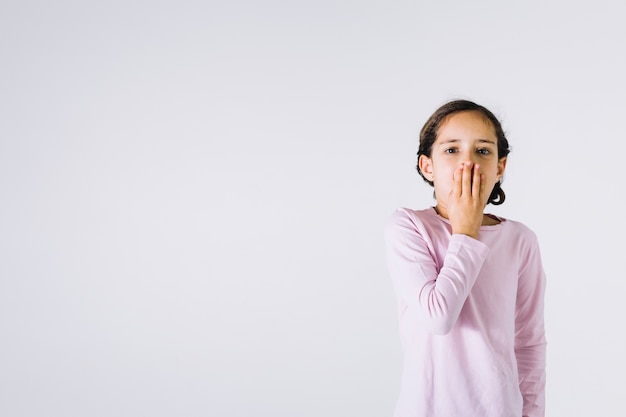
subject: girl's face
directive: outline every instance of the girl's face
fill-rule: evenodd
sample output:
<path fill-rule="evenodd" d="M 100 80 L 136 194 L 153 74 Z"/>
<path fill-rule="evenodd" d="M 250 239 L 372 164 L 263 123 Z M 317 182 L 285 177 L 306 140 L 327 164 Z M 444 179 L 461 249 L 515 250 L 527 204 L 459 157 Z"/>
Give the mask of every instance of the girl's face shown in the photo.
<path fill-rule="evenodd" d="M 492 123 L 478 111 L 462 111 L 451 115 L 440 125 L 437 137 L 432 147 L 431 158 L 421 154 L 419 161 L 420 168 L 425 177 L 434 184 L 437 206 L 441 214 L 447 217 L 448 198 L 453 184 L 454 173 L 462 162 L 469 161 L 473 164 L 479 164 L 479 170 L 485 177 L 486 198 L 487 200 L 496 182 L 502 178 L 506 164 L 506 157 L 498 159 L 497 137 Z"/>

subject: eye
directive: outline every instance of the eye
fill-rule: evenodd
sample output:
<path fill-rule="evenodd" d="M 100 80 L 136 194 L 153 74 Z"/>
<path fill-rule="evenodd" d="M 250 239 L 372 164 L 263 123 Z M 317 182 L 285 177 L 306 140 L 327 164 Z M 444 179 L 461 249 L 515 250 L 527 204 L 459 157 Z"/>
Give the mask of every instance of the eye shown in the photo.
<path fill-rule="evenodd" d="M 446 148 L 443 153 L 450 154 L 456 153 L 457 149 L 455 148 Z"/>
<path fill-rule="evenodd" d="M 482 155 L 487 155 L 491 154 L 491 152 L 490 150 L 485 148 L 480 148 L 482 149 L 478 149 L 477 152 Z"/>

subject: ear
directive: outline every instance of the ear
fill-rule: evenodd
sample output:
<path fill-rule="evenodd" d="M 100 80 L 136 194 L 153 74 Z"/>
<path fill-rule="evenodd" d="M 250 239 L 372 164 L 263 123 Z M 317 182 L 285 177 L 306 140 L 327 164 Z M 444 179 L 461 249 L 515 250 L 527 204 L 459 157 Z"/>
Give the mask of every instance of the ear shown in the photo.
<path fill-rule="evenodd" d="M 497 172 L 498 180 L 501 181 L 505 170 L 507 161 L 507 157 L 503 157 L 498 160 L 497 168 Z"/>
<path fill-rule="evenodd" d="M 427 180 L 433 182 L 433 176 L 432 159 L 428 157 L 425 155 L 420 155 L 418 162 L 419 167 L 422 173 Z"/>

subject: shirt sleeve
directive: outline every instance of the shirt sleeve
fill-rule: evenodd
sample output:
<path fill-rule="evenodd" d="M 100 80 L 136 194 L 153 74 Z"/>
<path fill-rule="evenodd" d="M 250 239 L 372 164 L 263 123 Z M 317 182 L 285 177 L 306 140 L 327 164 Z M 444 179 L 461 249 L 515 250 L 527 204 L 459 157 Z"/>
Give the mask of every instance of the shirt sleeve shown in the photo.
<path fill-rule="evenodd" d="M 414 218 L 408 212 L 398 209 L 390 216 L 385 228 L 385 237 L 387 252 L 387 265 L 398 297 L 406 303 L 409 310 L 421 315 L 430 332 L 436 334 L 447 334 L 453 327 L 476 279 L 488 253 L 488 247 L 483 243 L 466 235 L 454 234 L 449 237 L 449 244 L 440 270 L 427 242 L 431 240 L 433 236 L 426 236 L 423 227 L 418 227 Z"/>
<path fill-rule="evenodd" d="M 529 251 L 526 261 L 522 266 L 519 277 L 516 305 L 515 326 L 515 351 L 518 368 L 520 389 L 523 397 L 523 417 L 543 417 L 545 413 L 546 353 L 546 344 L 544 322 L 544 296 L 546 284 L 546 279 L 541 260 L 539 246 L 535 239 Z"/>

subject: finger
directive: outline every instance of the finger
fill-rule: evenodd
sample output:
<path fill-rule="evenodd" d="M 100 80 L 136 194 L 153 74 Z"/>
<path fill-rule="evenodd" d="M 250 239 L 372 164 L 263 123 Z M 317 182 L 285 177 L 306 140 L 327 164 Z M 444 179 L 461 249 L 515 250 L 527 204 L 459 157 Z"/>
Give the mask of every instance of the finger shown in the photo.
<path fill-rule="evenodd" d="M 486 181 L 485 176 L 484 174 L 480 174 L 480 201 L 482 202 L 483 206 L 484 207 L 485 207 L 491 191 L 486 189 Z"/>
<path fill-rule="evenodd" d="M 472 191 L 471 187 L 472 169 L 472 164 L 470 161 L 466 161 L 468 162 L 465 162 L 463 167 L 462 184 L 462 194 L 465 195 L 467 194 L 471 195 Z"/>
<path fill-rule="evenodd" d="M 472 196 L 476 196 L 480 199 L 482 197 L 481 192 L 483 189 L 483 185 L 481 181 L 482 176 L 480 170 L 480 166 L 479 164 L 475 164 L 473 168 L 472 185 Z"/>
<path fill-rule="evenodd" d="M 453 184 L 451 192 L 455 193 L 455 195 L 461 195 L 462 191 L 462 181 L 463 175 L 464 163 L 461 163 L 453 173 Z"/>

